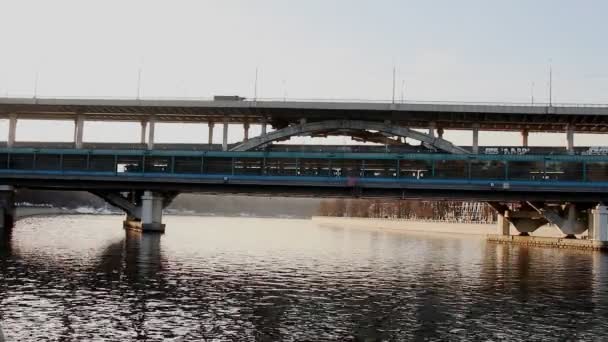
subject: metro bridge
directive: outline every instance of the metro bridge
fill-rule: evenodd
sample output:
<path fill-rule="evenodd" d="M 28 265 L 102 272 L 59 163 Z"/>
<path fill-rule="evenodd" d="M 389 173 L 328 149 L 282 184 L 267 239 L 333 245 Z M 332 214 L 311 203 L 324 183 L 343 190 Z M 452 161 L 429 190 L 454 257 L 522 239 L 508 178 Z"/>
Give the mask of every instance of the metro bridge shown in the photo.
<path fill-rule="evenodd" d="M 291 196 L 332 196 L 455 199 L 488 201 L 500 214 L 499 230 L 506 235 L 511 223 L 524 235 L 547 223 L 554 223 L 569 237 L 591 228 L 590 237 L 604 241 L 608 240 L 608 212 L 605 206 L 608 187 L 608 156 L 591 155 L 573 143 L 576 132 L 605 134 L 608 130 L 608 107 L 575 105 L 561 106 L 489 104 L 386 103 L 255 101 L 223 97 L 213 101 L 74 99 L 0 99 L 0 116 L 10 119 L 7 145 L 0 149 L 0 183 L 5 185 L 4 216 L 10 226 L 12 188 L 16 187 L 91 191 L 127 213 L 126 225 L 139 227 L 146 231 L 163 231 L 162 210 L 180 192 L 263 194 Z M 518 131 L 522 133 L 522 148 L 532 151 L 527 142 L 529 132 L 565 132 L 565 147 L 523 155 L 493 155 L 478 146 L 479 130 Z M 142 125 L 140 145 L 109 149 L 84 143 L 84 123 L 88 121 L 139 121 Z M 74 140 L 71 146 L 55 146 L 51 144 L 16 142 L 17 121 L 22 119 L 74 120 Z M 153 139 L 156 122 L 208 123 L 210 143 L 183 149 L 160 149 Z M 297 136 L 325 136 L 346 135 L 358 140 L 384 144 L 384 152 L 368 147 L 350 147 L 350 151 L 311 152 L 300 146 L 289 152 L 276 143 Z M 456 146 L 442 137 L 445 129 L 471 129 L 473 146 Z M 228 124 L 243 124 L 244 140 L 235 144 L 228 144 Z M 213 128 L 216 122 L 223 124 L 222 145 L 213 144 Z M 250 123 L 261 125 L 261 135 L 249 138 Z M 419 146 L 408 145 L 406 139 L 421 141 Z M 369 148 L 369 152 L 352 151 Z M 275 131 L 266 130 L 269 123 Z"/>

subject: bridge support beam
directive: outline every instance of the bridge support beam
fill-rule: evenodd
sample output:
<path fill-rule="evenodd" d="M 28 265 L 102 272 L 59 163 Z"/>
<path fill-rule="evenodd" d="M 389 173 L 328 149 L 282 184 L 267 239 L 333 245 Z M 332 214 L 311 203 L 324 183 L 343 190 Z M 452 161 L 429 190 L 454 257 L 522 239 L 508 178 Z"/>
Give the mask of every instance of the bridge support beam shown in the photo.
<path fill-rule="evenodd" d="M 592 218 L 590 226 L 589 238 L 593 240 L 600 241 L 608 241 L 608 207 L 602 204 L 598 204 L 595 208 L 591 210 L 591 216 Z"/>
<path fill-rule="evenodd" d="M 14 146 L 16 139 L 17 121 L 18 119 L 16 114 L 10 114 L 9 117 L 9 128 L 7 142 L 7 147 L 11 148 L 14 147 Z"/>
<path fill-rule="evenodd" d="M 249 140 L 249 132 L 250 124 L 247 122 L 246 121 L 243 125 L 244 131 L 244 141 L 245 141 Z"/>
<path fill-rule="evenodd" d="M 155 133 L 155 124 L 156 118 L 153 116 L 149 119 L 148 123 L 149 127 L 148 132 L 148 136 L 147 149 L 151 151 L 154 147 Z"/>
<path fill-rule="evenodd" d="M 529 146 L 528 142 L 529 132 L 527 129 L 523 129 L 521 133 L 522 137 L 522 147 L 527 147 Z"/>
<path fill-rule="evenodd" d="M 123 210 L 126 214 L 126 218 L 123 224 L 125 229 L 130 229 L 141 230 L 142 232 L 163 233 L 166 225 L 162 223 L 162 210 L 167 207 L 178 194 L 175 192 L 168 192 L 138 191 L 125 193 L 117 192 L 94 192 L 94 194 L 100 197 L 110 204 Z"/>
<path fill-rule="evenodd" d="M 569 124 L 566 128 L 566 147 L 569 154 L 574 154 L 574 126 L 570 125 Z"/>
<path fill-rule="evenodd" d="M 479 153 L 479 124 L 474 124 L 472 131 L 472 153 L 476 154 Z"/>
<path fill-rule="evenodd" d="M 267 121 L 265 117 L 263 119 L 262 117 L 261 130 L 261 135 L 263 136 L 267 134 Z"/>
<path fill-rule="evenodd" d="M 444 131 L 445 130 L 441 127 L 436 128 L 437 136 L 439 139 L 443 139 Z"/>
<path fill-rule="evenodd" d="M 141 126 L 140 139 L 140 143 L 141 145 L 145 145 L 146 143 L 146 135 L 147 123 L 146 121 L 142 121 L 140 122 Z"/>
<path fill-rule="evenodd" d="M 227 151 L 228 149 L 228 118 L 226 117 L 224 117 L 223 123 L 223 127 L 222 146 L 222 151 Z"/>
<path fill-rule="evenodd" d="M 497 223 L 497 235 L 506 236 L 510 235 L 510 225 L 511 225 L 507 218 L 502 214 L 498 214 Z"/>
<path fill-rule="evenodd" d="M 528 236 L 542 226 L 547 224 L 547 220 L 541 215 L 535 211 L 522 210 L 518 211 L 508 211 L 506 215 L 507 220 L 514 225 L 520 236 Z"/>
<path fill-rule="evenodd" d="M 434 138 L 436 137 L 435 131 L 436 129 L 436 123 L 434 122 L 430 122 L 429 126 L 428 135 Z"/>
<path fill-rule="evenodd" d="M 165 224 L 162 223 L 163 198 L 161 194 L 155 193 L 151 191 L 145 191 L 141 199 L 141 229 L 145 232 L 164 232 L 165 228 Z"/>
<path fill-rule="evenodd" d="M 514 226 L 521 236 L 527 236 L 542 226 L 549 222 L 536 210 L 526 202 L 522 203 L 517 209 L 509 208 L 507 205 L 496 202 L 487 202 L 491 207 L 497 211 L 498 215 L 498 235 L 510 235 L 510 223 Z"/>
<path fill-rule="evenodd" d="M 208 144 L 211 145 L 213 144 L 213 137 L 214 123 L 215 122 L 212 121 L 208 122 Z"/>
<path fill-rule="evenodd" d="M 492 202 L 487 203 L 492 206 L 499 214 L 498 226 L 499 236 L 501 229 L 506 229 L 501 221 L 501 216 L 512 224 L 520 233 L 520 235 L 528 235 L 543 225 L 550 223 L 554 225 L 564 234 L 566 238 L 575 238 L 575 235 L 581 234 L 594 224 L 589 225 L 588 214 L 589 203 L 579 203 L 578 206 L 573 203 L 557 204 L 522 202 L 517 209 L 511 209 L 503 204 Z M 597 208 L 597 219 L 601 221 L 605 211 Z M 595 221 L 595 214 L 592 219 Z M 605 229 L 608 231 L 608 225 Z"/>
<path fill-rule="evenodd" d="M 15 217 L 15 213 L 14 196 L 15 192 L 13 187 L 4 185 L 5 186 L 0 186 L 0 235 L 10 233 L 14 225 Z"/>
<path fill-rule="evenodd" d="M 75 121 L 74 136 L 74 145 L 76 149 L 82 149 L 83 147 L 84 125 L 84 116 L 80 115 L 78 115 Z"/>

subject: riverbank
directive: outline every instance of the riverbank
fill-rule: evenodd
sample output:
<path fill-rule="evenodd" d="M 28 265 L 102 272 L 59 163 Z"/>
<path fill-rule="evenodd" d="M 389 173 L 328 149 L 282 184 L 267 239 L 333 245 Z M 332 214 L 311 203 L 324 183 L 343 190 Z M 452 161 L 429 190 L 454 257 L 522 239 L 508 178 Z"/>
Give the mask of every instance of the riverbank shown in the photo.
<path fill-rule="evenodd" d="M 41 216 L 71 215 L 112 215 L 121 214 L 118 212 L 116 212 L 105 209 L 97 209 L 88 207 L 72 208 L 49 207 L 45 206 L 26 206 L 22 207 L 15 207 L 15 220 L 18 221 L 25 218 Z"/>
<path fill-rule="evenodd" d="M 321 225 L 359 229 L 367 229 L 397 232 L 414 232 L 440 234 L 454 234 L 475 235 L 485 237 L 492 234 L 496 234 L 497 227 L 495 223 L 468 223 L 437 221 L 410 220 L 402 219 L 351 218 L 337 217 L 322 217 L 316 216 L 311 219 Z M 547 225 L 540 228 L 532 234 L 538 237 L 563 238 L 563 234 L 555 226 Z M 517 235 L 520 233 L 511 226 L 511 235 Z"/>

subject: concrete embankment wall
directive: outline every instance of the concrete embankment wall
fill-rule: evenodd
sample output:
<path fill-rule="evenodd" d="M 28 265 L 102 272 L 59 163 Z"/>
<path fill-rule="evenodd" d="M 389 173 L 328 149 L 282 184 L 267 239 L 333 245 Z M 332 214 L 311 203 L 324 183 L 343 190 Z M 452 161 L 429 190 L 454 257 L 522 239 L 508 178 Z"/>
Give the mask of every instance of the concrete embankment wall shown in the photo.
<path fill-rule="evenodd" d="M 485 236 L 496 233 L 497 227 L 495 223 L 467 223 L 440 221 L 426 221 L 416 220 L 394 219 L 358 218 L 328 217 L 322 217 L 316 216 L 312 218 L 317 224 L 359 229 L 376 229 L 388 231 L 403 232 L 416 232 L 439 233 L 460 234 Z M 555 226 L 547 225 L 540 228 L 532 234 L 535 236 L 550 237 L 563 237 L 563 235 Z M 520 234 L 511 226 L 511 234 L 516 235 Z"/>

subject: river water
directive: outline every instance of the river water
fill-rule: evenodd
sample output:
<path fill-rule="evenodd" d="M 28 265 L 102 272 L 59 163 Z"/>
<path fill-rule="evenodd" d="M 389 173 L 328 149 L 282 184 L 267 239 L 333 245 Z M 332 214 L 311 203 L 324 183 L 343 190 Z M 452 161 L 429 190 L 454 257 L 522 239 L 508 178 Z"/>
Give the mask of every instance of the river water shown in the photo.
<path fill-rule="evenodd" d="M 9 341 L 161 341 L 390 341 L 433 340 L 463 341 L 606 340 L 608 336 L 608 258 L 602 253 L 487 244 L 480 236 L 403 233 L 321 226 L 309 220 L 230 218 L 167 217 L 167 234 L 160 236 L 127 233 L 120 227 L 122 218 L 117 216 L 68 216 L 63 217 L 30 218 L 19 221 L 12 235 L 0 244 L 0 322 Z"/>

